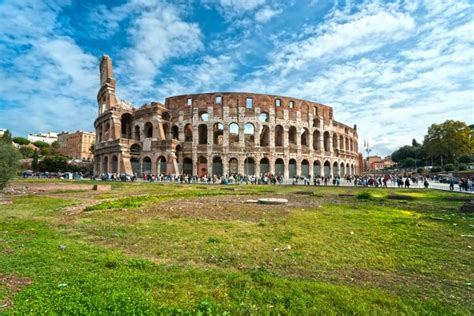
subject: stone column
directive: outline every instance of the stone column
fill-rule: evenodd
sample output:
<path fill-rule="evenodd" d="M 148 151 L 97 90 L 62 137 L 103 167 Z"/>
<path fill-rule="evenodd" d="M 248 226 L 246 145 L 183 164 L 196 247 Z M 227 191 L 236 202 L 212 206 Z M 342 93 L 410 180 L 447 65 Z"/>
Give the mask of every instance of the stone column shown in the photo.
<path fill-rule="evenodd" d="M 285 166 L 284 171 L 284 176 L 285 180 L 288 179 L 289 179 L 289 159 L 287 158 L 285 158 L 284 161 Z"/>
<path fill-rule="evenodd" d="M 274 175 L 275 173 L 275 160 L 272 156 L 272 158 L 269 158 L 269 173 Z"/>

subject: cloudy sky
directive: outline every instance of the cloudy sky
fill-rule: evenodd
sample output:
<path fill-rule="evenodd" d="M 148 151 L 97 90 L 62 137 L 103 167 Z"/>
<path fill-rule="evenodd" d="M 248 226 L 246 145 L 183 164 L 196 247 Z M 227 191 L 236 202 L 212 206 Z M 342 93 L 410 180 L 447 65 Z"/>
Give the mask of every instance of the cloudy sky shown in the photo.
<path fill-rule="evenodd" d="M 268 0 L 132 0 L 126 1 L 0 0 L 0 128 L 8 128 L 16 135 L 25 136 L 29 133 L 83 129 L 92 130 L 97 108 L 95 99 L 99 84 L 98 65 L 102 53 L 113 58 L 115 75 L 118 81 L 117 94 L 137 106 L 150 101 L 163 102 L 165 97 L 180 94 L 219 91 L 241 91 L 285 95 L 316 101 L 335 107 L 335 119 L 349 125 L 358 124 L 359 140 L 369 139 L 375 154 L 387 154 L 415 138 L 420 141 L 431 123 L 454 119 L 474 123 L 473 107 L 474 93 L 474 6 L 471 1 L 437 0 L 390 1 Z"/>

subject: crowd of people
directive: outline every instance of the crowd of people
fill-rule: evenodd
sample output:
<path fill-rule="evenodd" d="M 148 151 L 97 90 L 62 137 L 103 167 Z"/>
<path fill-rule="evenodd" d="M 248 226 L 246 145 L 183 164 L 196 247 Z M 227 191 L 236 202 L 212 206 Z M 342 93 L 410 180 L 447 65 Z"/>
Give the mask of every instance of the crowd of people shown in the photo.
<path fill-rule="evenodd" d="M 204 175 L 200 176 L 192 175 L 162 175 L 146 174 L 139 178 L 137 175 L 117 174 L 102 174 L 100 178 L 104 181 L 134 181 L 138 180 L 150 182 L 162 182 L 188 184 L 194 183 L 213 184 L 286 184 L 301 185 L 328 186 L 339 186 L 343 185 L 348 186 L 375 187 L 394 187 L 401 188 L 420 187 L 429 188 L 431 183 L 440 181 L 436 176 L 430 176 L 414 174 L 396 174 L 374 175 L 348 175 L 343 177 L 337 176 L 333 177 L 327 176 L 295 176 L 290 179 L 286 179 L 281 175 L 270 174 L 252 175 L 247 175 L 233 174 L 220 176 L 216 175 Z M 455 190 L 455 184 L 458 184 L 459 191 L 470 191 L 474 188 L 472 179 L 467 178 L 456 179 L 452 177 L 447 180 L 450 190 Z"/>

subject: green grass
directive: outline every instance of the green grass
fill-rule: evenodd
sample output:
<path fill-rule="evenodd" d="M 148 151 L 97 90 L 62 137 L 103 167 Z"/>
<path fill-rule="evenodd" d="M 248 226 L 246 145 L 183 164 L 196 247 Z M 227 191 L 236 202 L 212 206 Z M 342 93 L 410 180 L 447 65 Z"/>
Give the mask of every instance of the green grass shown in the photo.
<path fill-rule="evenodd" d="M 89 193 L 72 192 L 75 200 L 68 200 L 67 189 L 45 195 L 13 197 L 13 205 L 0 205 L 0 275 L 31 279 L 31 284 L 15 292 L 5 285 L 0 285 L 0 302 L 11 297 L 14 305 L 3 311 L 8 314 L 221 314 L 431 314 L 440 315 L 453 314 L 470 315 L 474 308 L 472 297 L 474 237 L 474 216 L 457 211 L 464 201 L 451 200 L 465 195 L 430 190 L 420 191 L 320 187 L 161 185 L 145 183 L 123 184 L 115 184 L 112 191 L 95 195 L 96 203 L 85 212 L 72 216 L 64 215 L 65 208 L 92 198 Z M 266 206 L 242 203 L 245 199 L 268 195 L 289 198 L 288 206 Z M 406 195 L 407 199 L 391 199 L 392 195 Z M 59 249 L 60 244 L 67 247 L 64 251 Z"/>

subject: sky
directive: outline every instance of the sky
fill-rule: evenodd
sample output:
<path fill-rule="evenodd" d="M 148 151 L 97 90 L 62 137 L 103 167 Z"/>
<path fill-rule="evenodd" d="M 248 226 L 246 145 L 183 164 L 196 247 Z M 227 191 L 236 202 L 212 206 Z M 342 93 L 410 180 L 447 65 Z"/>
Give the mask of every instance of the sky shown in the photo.
<path fill-rule="evenodd" d="M 386 155 L 415 138 L 421 143 L 429 125 L 451 119 L 474 123 L 474 5 L 472 1 L 414 0 L 410 1 L 242 0 L 131 0 L 127 1 L 71 0 L 0 0 L 0 128 L 7 128 L 16 136 L 25 136 L 32 132 L 94 130 L 93 122 L 97 114 L 96 94 L 99 88 L 99 74 L 98 65 L 103 54 L 109 55 L 113 61 L 118 97 L 138 106 L 155 101 L 163 103 L 167 96 L 218 91 L 248 92 L 289 96 L 322 103 L 333 107 L 335 119 L 350 126 L 357 123 L 360 151 L 366 138 L 374 154 Z"/>

